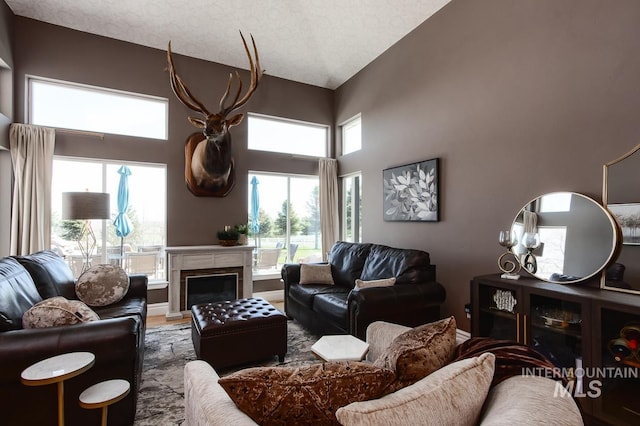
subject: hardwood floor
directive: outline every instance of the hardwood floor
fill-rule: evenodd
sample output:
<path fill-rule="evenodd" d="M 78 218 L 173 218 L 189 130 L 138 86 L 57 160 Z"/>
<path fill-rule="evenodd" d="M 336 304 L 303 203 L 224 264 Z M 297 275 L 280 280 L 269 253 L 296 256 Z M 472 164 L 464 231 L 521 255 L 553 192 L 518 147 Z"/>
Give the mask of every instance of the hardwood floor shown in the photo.
<path fill-rule="evenodd" d="M 172 324 L 190 323 L 190 317 L 174 320 L 168 321 L 164 315 L 158 315 L 156 316 L 147 316 L 147 327 L 154 327 Z"/>

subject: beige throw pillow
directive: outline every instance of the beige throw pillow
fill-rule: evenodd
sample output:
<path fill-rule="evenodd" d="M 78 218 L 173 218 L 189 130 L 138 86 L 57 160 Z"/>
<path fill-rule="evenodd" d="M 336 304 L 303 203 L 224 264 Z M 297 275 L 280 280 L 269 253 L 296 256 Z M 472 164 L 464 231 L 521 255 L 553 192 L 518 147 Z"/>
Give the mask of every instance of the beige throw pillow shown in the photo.
<path fill-rule="evenodd" d="M 22 318 L 23 328 L 41 328 L 66 325 L 69 325 L 98 320 L 100 319 L 96 313 L 84 303 L 78 300 L 69 300 L 60 296 L 56 296 L 37 303 L 24 313 Z"/>
<path fill-rule="evenodd" d="M 337 410 L 336 416 L 341 425 L 348 426 L 390 425 L 417 426 L 431 426 L 452 425 L 469 426 L 477 424 L 493 377 L 495 356 L 490 353 L 484 353 L 478 357 L 453 363 L 444 367 L 412 385 L 379 399 L 352 403 Z"/>
<path fill-rule="evenodd" d="M 290 425 L 297 424 L 338 425 L 335 415 L 337 409 L 352 402 L 380 397 L 394 378 L 393 372 L 375 367 L 369 364 L 357 362 L 330 362 L 299 367 L 258 367 L 245 369 L 219 379 L 218 383 L 222 386 L 238 408 L 260 425 Z"/>
<path fill-rule="evenodd" d="M 331 272 L 331 264 L 306 264 L 302 263 L 300 267 L 300 280 L 299 284 L 322 284 L 333 285 L 334 283 Z"/>
<path fill-rule="evenodd" d="M 379 356 L 373 364 L 379 367 L 390 369 L 396 372 L 397 381 L 394 385 L 395 390 L 410 385 L 439 369 L 451 361 L 454 355 L 456 342 L 456 322 L 453 316 L 442 320 L 416 327 L 396 337 L 384 353 Z"/>
<path fill-rule="evenodd" d="M 106 306 L 121 301 L 129 290 L 129 278 L 125 271 L 118 265 L 102 264 L 90 268 L 81 275 L 77 281 L 75 290 L 78 298 L 90 306 Z"/>
<path fill-rule="evenodd" d="M 391 278 L 365 281 L 358 279 L 355 280 L 355 288 L 357 289 L 375 287 L 380 287 L 393 286 L 396 281 L 396 277 Z"/>

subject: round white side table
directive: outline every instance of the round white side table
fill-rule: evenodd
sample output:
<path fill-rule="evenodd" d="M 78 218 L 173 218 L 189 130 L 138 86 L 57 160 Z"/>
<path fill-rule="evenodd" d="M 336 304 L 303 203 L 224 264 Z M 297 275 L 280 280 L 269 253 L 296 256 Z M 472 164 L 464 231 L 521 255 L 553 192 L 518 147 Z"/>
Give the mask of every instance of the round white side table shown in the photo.
<path fill-rule="evenodd" d="M 21 379 L 22 383 L 28 386 L 39 386 L 56 383 L 58 388 L 58 423 L 60 426 L 64 425 L 64 381 L 81 374 L 93 366 L 95 362 L 95 358 L 94 354 L 87 352 L 75 352 L 55 356 L 42 360 L 25 369 L 21 374 Z"/>
<path fill-rule="evenodd" d="M 113 404 L 121 400 L 129 394 L 130 390 L 130 385 L 128 381 L 121 379 L 114 379 L 98 383 L 88 388 L 81 393 L 79 397 L 79 403 L 81 407 L 88 409 L 102 408 L 101 425 L 107 426 L 107 414 L 108 406 Z"/>

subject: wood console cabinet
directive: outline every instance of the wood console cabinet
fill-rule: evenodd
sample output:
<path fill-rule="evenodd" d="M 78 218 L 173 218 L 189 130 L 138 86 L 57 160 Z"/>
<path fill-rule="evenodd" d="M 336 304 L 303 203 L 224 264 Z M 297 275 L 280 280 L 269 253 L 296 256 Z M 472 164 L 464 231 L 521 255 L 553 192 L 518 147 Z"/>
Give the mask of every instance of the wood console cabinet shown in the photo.
<path fill-rule="evenodd" d="M 518 280 L 501 279 L 498 274 L 475 277 L 471 282 L 471 325 L 473 337 L 490 337 L 517 341 L 530 346 L 544 354 L 559 368 L 570 370 L 583 378 L 576 381 L 574 392 L 588 424 L 640 425 L 640 325 L 640 296 L 583 286 L 554 284 L 524 277 Z M 614 343 L 622 345 L 616 353 L 620 361 L 616 361 Z M 639 331 L 634 335 L 636 325 Z"/>

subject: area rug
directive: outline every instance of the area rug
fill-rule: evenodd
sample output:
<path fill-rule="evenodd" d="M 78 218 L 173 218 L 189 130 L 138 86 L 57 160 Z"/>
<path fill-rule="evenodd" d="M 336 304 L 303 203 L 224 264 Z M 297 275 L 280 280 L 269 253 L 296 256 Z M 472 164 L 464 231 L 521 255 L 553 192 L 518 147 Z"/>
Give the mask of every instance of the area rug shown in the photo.
<path fill-rule="evenodd" d="M 183 373 L 184 365 L 189 361 L 196 359 L 191 337 L 190 323 L 162 326 L 147 329 L 145 341 L 145 352 L 141 386 L 139 392 L 135 426 L 180 425 L 184 422 L 184 392 Z M 249 365 L 245 365 L 219 372 L 222 377 L 234 371 L 252 366 L 270 366 L 281 365 L 296 366 L 311 363 L 318 361 L 311 351 L 311 347 L 319 337 L 309 333 L 294 321 L 289 320 L 287 324 L 288 328 L 288 350 L 284 362 L 280 363 L 277 356 Z"/>

